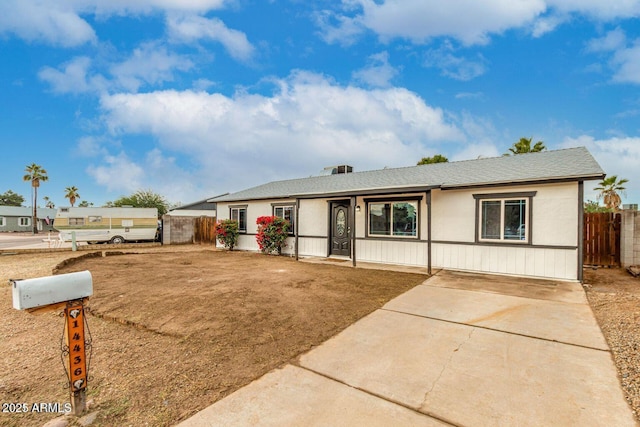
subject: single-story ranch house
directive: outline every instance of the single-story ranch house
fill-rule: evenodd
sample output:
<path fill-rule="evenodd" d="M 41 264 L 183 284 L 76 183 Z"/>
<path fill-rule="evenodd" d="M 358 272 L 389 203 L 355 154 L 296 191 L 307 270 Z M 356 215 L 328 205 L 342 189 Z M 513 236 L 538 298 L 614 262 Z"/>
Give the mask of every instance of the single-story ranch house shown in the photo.
<path fill-rule="evenodd" d="M 281 216 L 291 221 L 292 227 L 285 252 L 295 256 L 334 257 L 350 259 L 355 266 L 358 261 L 439 268 L 478 272 L 573 280 L 582 280 L 583 181 L 603 179 L 606 175 L 585 147 L 473 160 L 351 173 L 351 166 L 336 167 L 329 174 L 299 179 L 277 181 L 211 199 L 217 206 L 218 219 L 233 219 L 238 221 L 241 234 L 236 248 L 244 250 L 258 250 L 255 237 L 257 231 L 256 218 L 267 215 Z"/>
<path fill-rule="evenodd" d="M 0 232 L 32 232 L 33 229 L 32 224 L 33 207 L 0 206 Z M 54 231 L 53 224 L 56 214 L 56 209 L 44 208 L 37 207 L 36 214 L 37 229 L 40 231 L 49 232 Z"/>

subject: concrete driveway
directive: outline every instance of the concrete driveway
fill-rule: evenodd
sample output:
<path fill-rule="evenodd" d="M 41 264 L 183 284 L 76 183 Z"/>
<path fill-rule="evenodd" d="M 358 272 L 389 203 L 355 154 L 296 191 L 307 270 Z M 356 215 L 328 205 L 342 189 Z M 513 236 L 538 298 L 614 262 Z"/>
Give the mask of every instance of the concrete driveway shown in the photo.
<path fill-rule="evenodd" d="M 297 363 L 271 372 L 182 423 L 181 427 L 237 425 L 289 426 L 293 425 L 338 426 L 447 426 L 637 426 L 636 422 L 624 398 L 610 352 L 592 313 L 580 284 L 442 271 L 301 357 Z"/>

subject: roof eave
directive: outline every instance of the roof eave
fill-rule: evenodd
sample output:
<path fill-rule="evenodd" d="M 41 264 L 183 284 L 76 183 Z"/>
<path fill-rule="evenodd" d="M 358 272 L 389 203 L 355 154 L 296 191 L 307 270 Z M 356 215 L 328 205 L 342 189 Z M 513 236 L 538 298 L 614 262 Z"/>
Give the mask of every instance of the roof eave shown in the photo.
<path fill-rule="evenodd" d="M 443 184 L 441 187 L 442 190 L 453 190 L 470 188 L 487 187 L 506 186 L 525 185 L 544 184 L 585 181 L 602 179 L 607 175 L 603 173 L 600 174 L 595 174 L 579 175 L 559 177 L 547 177 L 533 180 L 529 179 L 529 180 L 498 182 L 487 182 L 468 184 L 449 184 L 451 185 Z"/>

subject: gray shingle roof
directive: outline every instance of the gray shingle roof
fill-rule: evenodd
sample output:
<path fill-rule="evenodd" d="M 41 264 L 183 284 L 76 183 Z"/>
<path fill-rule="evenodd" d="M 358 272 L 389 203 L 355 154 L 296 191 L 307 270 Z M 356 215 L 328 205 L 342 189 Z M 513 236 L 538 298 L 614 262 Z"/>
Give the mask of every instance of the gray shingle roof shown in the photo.
<path fill-rule="evenodd" d="M 601 179 L 606 174 L 585 147 L 490 158 L 398 168 L 392 168 L 335 175 L 312 177 L 272 182 L 209 200 L 219 202 L 248 200 L 340 195 L 349 193 L 353 195 L 371 192 L 375 190 L 383 191 L 422 188 L 434 188 L 451 189 L 461 187 L 562 180 L 578 180 Z"/>

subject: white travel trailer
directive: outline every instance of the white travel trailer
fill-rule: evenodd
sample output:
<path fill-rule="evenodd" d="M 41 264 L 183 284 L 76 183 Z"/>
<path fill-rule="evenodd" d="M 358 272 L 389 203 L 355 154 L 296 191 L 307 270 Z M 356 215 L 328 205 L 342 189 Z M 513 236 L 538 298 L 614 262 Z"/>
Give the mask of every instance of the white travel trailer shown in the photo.
<path fill-rule="evenodd" d="M 123 243 L 127 241 L 155 241 L 158 228 L 158 213 L 156 208 L 110 207 L 63 207 L 58 209 L 54 223 L 54 228 L 60 232 L 62 240 L 68 241 L 72 239 L 72 232 L 75 232 L 75 239 L 79 242 L 83 241 L 93 243 L 105 242 L 116 243 Z"/>

